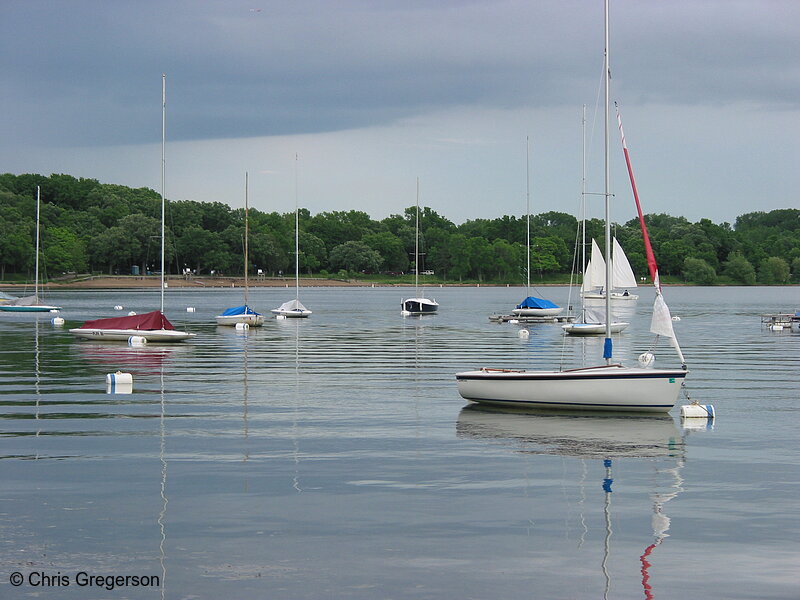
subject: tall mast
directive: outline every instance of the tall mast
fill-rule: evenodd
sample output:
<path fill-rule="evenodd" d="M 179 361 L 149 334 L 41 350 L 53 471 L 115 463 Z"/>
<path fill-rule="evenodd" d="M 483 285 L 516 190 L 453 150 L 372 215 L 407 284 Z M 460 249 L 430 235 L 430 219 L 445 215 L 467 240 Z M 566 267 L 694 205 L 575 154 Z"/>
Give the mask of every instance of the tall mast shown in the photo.
<path fill-rule="evenodd" d="M 34 300 L 37 305 L 39 302 L 38 290 L 39 286 L 39 265 L 40 243 L 40 186 L 37 185 L 36 223 L 36 244 L 35 267 L 35 283 Z"/>
<path fill-rule="evenodd" d="M 416 225 L 415 248 L 415 293 L 416 297 L 419 297 L 419 287 L 418 283 L 419 277 L 419 179 L 417 176 L 416 185 Z"/>
<path fill-rule="evenodd" d="M 160 311 L 164 313 L 165 266 L 165 142 L 166 120 L 166 75 L 162 73 L 162 132 L 161 155 L 161 274 Z"/>
<path fill-rule="evenodd" d="M 611 257 L 610 253 L 611 245 L 610 222 L 610 168 L 609 163 L 610 143 L 609 120 L 610 89 L 609 26 L 609 1 L 605 0 L 604 7 L 604 32 L 605 36 L 604 67 L 604 90 L 605 94 L 604 121 L 604 147 L 605 181 L 604 197 L 605 201 L 605 310 L 605 334 L 604 357 L 609 365 L 611 363 L 612 353 L 611 328 L 611 297 L 609 288 L 611 273 Z"/>
<path fill-rule="evenodd" d="M 299 302 L 299 216 L 298 193 L 298 155 L 296 152 L 295 169 L 295 248 L 296 294 L 296 298 Z"/>
<path fill-rule="evenodd" d="M 526 204 L 527 226 L 526 249 L 527 266 L 526 299 L 530 294 L 530 256 L 531 252 L 530 245 L 530 180 L 529 157 L 529 137 L 526 135 Z"/>
<path fill-rule="evenodd" d="M 248 284 L 248 248 L 249 230 L 248 207 L 248 173 L 246 170 L 245 175 L 245 225 L 244 248 L 244 284 L 245 282 L 244 300 L 246 306 L 248 303 L 248 293 L 249 289 Z"/>

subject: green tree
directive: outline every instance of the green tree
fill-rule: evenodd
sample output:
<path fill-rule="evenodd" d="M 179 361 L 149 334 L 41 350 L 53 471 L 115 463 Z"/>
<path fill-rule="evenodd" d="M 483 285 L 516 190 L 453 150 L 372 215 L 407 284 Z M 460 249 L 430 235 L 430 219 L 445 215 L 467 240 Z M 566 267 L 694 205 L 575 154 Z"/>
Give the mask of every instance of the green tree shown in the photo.
<path fill-rule="evenodd" d="M 313 234 L 301 231 L 299 237 L 300 256 L 299 261 L 300 270 L 305 270 L 310 276 L 314 270 L 319 269 L 327 260 L 327 252 L 323 240 Z"/>
<path fill-rule="evenodd" d="M 47 273 L 52 275 L 59 273 L 85 271 L 87 266 L 87 255 L 85 245 L 74 232 L 62 227 L 51 227 L 46 230 L 42 243 L 43 258 Z"/>
<path fill-rule="evenodd" d="M 344 269 L 351 272 L 366 271 L 375 271 L 379 270 L 381 262 L 381 256 L 367 245 L 359 241 L 348 241 L 333 248 L 329 255 L 329 262 L 332 268 L 337 269 Z"/>
<path fill-rule="evenodd" d="M 764 259 L 760 264 L 758 273 L 760 282 L 769 285 L 780 285 L 788 283 L 790 278 L 790 271 L 789 264 L 784 259 L 774 256 Z"/>
<path fill-rule="evenodd" d="M 750 262 L 739 252 L 732 252 L 723 266 L 724 273 L 733 280 L 748 285 L 753 285 L 756 281 L 756 277 L 755 270 Z"/>
<path fill-rule="evenodd" d="M 686 280 L 701 285 L 713 285 L 716 281 L 716 272 L 712 266 L 702 259 L 687 257 L 684 262 L 683 274 Z"/>
<path fill-rule="evenodd" d="M 362 237 L 361 241 L 381 255 L 382 259 L 380 269 L 386 271 L 397 271 L 402 272 L 408 270 L 409 260 L 401 238 L 385 230 L 384 232 L 368 234 Z"/>

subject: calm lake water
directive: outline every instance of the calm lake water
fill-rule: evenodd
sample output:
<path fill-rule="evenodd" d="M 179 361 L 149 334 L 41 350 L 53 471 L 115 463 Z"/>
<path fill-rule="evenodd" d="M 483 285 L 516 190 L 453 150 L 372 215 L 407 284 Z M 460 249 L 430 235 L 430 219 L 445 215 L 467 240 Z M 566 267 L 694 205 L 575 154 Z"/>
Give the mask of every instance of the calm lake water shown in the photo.
<path fill-rule="evenodd" d="M 800 288 L 667 288 L 665 292 L 690 371 L 686 386 L 693 399 L 716 406 L 716 423 L 682 424 L 677 407 L 669 417 L 633 418 L 512 413 L 469 409 L 457 392 L 454 372 L 484 366 L 546 368 L 600 361 L 602 340 L 563 338 L 557 325 L 531 325 L 529 338 L 519 337 L 520 325 L 489 323 L 488 314 L 507 311 L 524 297 L 522 288 L 446 288 L 427 291 L 442 304 L 439 315 L 402 318 L 399 301 L 414 290 L 395 288 L 302 289 L 302 300 L 315 314 L 308 320 L 273 320 L 245 333 L 213 325 L 213 315 L 241 302 L 241 290 L 168 290 L 166 314 L 175 325 L 199 333 L 191 343 L 139 348 L 74 340 L 65 330 L 89 319 L 157 309 L 157 291 L 60 292 L 47 299 L 63 306 L 64 327 L 52 326 L 51 316 L 0 314 L 0 598 L 459 599 L 800 598 L 800 384 L 800 335 L 762 329 L 759 314 L 800 310 Z M 640 290 L 642 298 L 624 313 L 632 326 L 615 340 L 617 357 L 629 362 L 648 348 L 652 291 Z M 264 312 L 293 297 L 292 289 L 252 289 L 251 305 Z M 152 585 L 86 585 L 83 573 L 98 576 L 147 576 Z M 134 375 L 133 394 L 107 394 L 105 376 L 118 370 Z M 567 288 L 545 288 L 539 294 L 566 304 Z M 664 346 L 655 364 L 676 367 L 674 355 Z M 10 584 L 14 572 L 23 577 L 20 587 Z"/>

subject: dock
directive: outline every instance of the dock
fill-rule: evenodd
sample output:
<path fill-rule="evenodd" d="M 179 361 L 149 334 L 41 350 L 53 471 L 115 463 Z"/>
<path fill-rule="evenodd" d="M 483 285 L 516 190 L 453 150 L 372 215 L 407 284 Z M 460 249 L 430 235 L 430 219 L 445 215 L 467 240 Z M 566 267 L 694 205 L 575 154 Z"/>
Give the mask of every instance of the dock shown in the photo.
<path fill-rule="evenodd" d="M 785 313 L 763 314 L 761 316 L 761 326 L 771 330 L 792 329 L 794 331 L 800 332 L 800 312 L 796 312 L 794 313 Z"/>
<path fill-rule="evenodd" d="M 488 317 L 490 321 L 501 323 L 511 322 L 520 323 L 569 323 L 574 322 L 578 317 L 574 315 L 562 315 L 538 317 L 534 316 L 504 315 L 493 314 Z"/>

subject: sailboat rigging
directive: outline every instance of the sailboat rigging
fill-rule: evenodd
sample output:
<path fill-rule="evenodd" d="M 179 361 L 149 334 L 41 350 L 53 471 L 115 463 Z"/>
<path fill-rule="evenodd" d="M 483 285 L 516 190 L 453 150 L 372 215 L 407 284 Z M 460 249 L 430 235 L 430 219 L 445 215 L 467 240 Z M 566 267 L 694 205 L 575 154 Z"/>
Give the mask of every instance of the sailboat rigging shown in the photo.
<path fill-rule="evenodd" d="M 476 403 L 544 408 L 611 411 L 668 412 L 676 403 L 688 370 L 673 330 L 668 308 L 662 297 L 654 255 L 650 246 L 637 193 L 635 197 L 648 259 L 656 290 L 651 331 L 658 336 L 667 336 L 683 364 L 681 369 L 652 369 L 653 355 L 649 351 L 640 356 L 640 367 L 627 367 L 613 361 L 613 348 L 610 319 L 605 319 L 604 363 L 594 366 L 554 371 L 532 371 L 509 369 L 485 368 L 456 374 L 459 393 L 466 399 Z M 604 2 L 604 37 L 605 41 L 604 64 L 605 119 L 604 128 L 606 281 L 610 279 L 610 259 L 611 240 L 610 219 L 609 116 L 610 94 L 609 17 L 608 0 Z M 605 315 L 611 315 L 611 296 L 605 294 Z M 628 159 L 629 173 L 633 174 Z M 627 155 L 623 136 L 623 147 Z"/>
<path fill-rule="evenodd" d="M 36 209 L 36 228 L 35 251 L 34 286 L 34 295 L 14 299 L 8 302 L 0 305 L 0 310 L 8 312 L 58 312 L 62 307 L 44 304 L 40 302 L 39 293 L 39 275 L 40 253 L 40 207 L 41 199 L 40 186 L 37 186 Z"/>
<path fill-rule="evenodd" d="M 530 292 L 531 254 L 530 223 L 531 216 L 530 201 L 530 181 L 529 138 L 526 137 L 526 257 L 526 298 L 511 311 L 513 315 L 527 317 L 550 317 L 560 314 L 563 310 L 563 308 L 549 300 L 532 296 Z"/>
<path fill-rule="evenodd" d="M 414 264 L 415 280 L 415 297 L 406 299 L 401 302 L 401 314 L 406 315 L 415 315 L 432 314 L 437 312 L 439 305 L 435 299 L 429 299 L 420 295 L 419 284 L 420 261 L 419 242 L 419 216 L 420 212 L 419 207 L 419 180 L 417 177 L 416 188 L 416 209 L 415 260 Z"/>
<path fill-rule="evenodd" d="M 176 330 L 164 314 L 164 294 L 166 286 L 165 275 L 165 153 L 166 125 L 166 75 L 162 73 L 162 129 L 161 152 L 161 247 L 160 310 L 147 313 L 123 317 L 99 319 L 87 321 L 80 327 L 68 330 L 76 337 L 102 341 L 129 341 L 133 336 L 145 338 L 149 342 L 177 342 L 196 337 L 195 333 Z"/>
<path fill-rule="evenodd" d="M 253 310 L 248 303 L 249 286 L 248 281 L 249 260 L 248 251 L 249 229 L 248 174 L 246 171 L 245 176 L 245 217 L 244 222 L 245 226 L 244 243 L 244 304 L 242 305 L 226 309 L 223 313 L 215 317 L 216 323 L 219 325 L 235 326 L 240 323 L 253 327 L 259 326 L 263 325 L 264 319 L 263 315 Z"/>
<path fill-rule="evenodd" d="M 270 311 L 279 318 L 308 318 L 313 312 L 306 308 L 299 300 L 299 211 L 298 199 L 297 164 L 298 157 L 295 154 L 295 253 L 295 285 L 296 295 L 295 299 L 286 302 L 277 308 Z"/>

